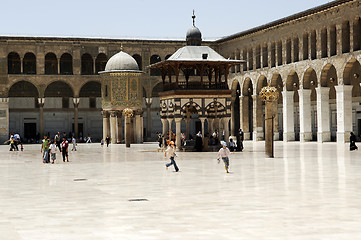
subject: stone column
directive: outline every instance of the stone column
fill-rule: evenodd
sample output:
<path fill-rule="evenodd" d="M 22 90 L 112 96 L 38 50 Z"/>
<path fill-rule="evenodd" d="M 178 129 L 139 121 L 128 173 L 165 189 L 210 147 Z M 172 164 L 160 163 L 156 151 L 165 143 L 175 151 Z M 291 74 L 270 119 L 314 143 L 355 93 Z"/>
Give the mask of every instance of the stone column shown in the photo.
<path fill-rule="evenodd" d="M 331 141 L 330 122 L 330 113 L 329 98 L 329 94 L 330 88 L 328 87 L 320 87 L 320 86 L 316 88 L 317 98 L 317 141 L 321 143 L 327 141 Z"/>
<path fill-rule="evenodd" d="M 208 132 L 211 134 L 213 134 L 214 131 L 213 126 L 214 119 L 212 118 L 207 118 L 208 124 Z"/>
<path fill-rule="evenodd" d="M 74 110 L 74 128 L 75 138 L 78 138 L 79 136 L 78 122 L 79 116 L 78 112 L 79 110 L 78 105 L 79 107 L 79 102 L 80 98 L 79 97 L 75 97 L 73 98 Z"/>
<path fill-rule="evenodd" d="M 146 100 L 147 117 L 147 140 L 151 141 L 151 110 L 152 98 L 145 98 Z"/>
<path fill-rule="evenodd" d="M 244 139 L 248 139 L 247 140 L 251 138 L 249 127 L 249 96 L 242 96 L 244 97 L 240 97 L 240 128 L 243 130 L 244 134 Z M 237 130 L 238 132 L 238 129 Z"/>
<path fill-rule="evenodd" d="M 279 140 L 278 122 L 278 101 L 274 101 L 273 103 L 272 101 L 273 115 L 274 116 L 273 123 L 274 124 L 273 127 L 274 134 L 273 136 L 273 140 Z"/>
<path fill-rule="evenodd" d="M 263 140 L 263 111 L 262 102 L 258 95 L 252 95 L 253 101 L 253 141 L 258 141 Z"/>
<path fill-rule="evenodd" d="M 235 126 L 236 126 L 235 119 L 236 121 L 235 110 L 235 105 L 234 107 L 235 101 L 235 97 L 232 97 L 231 106 L 231 136 L 235 136 L 236 135 L 236 131 Z"/>
<path fill-rule="evenodd" d="M 167 132 L 168 126 L 168 120 L 165 118 L 161 118 L 162 125 L 163 127 L 162 131 L 162 135 L 165 137 Z"/>
<path fill-rule="evenodd" d="M 105 140 L 108 135 L 109 137 L 109 115 L 108 111 L 102 111 L 103 121 L 103 139 Z"/>
<path fill-rule="evenodd" d="M 116 122 L 117 112 L 115 111 L 110 111 L 110 134 L 111 142 L 112 144 L 116 144 L 117 142 L 117 137 L 116 124 L 117 126 Z"/>
<path fill-rule="evenodd" d="M 221 120 L 223 120 L 224 132 L 225 132 L 224 137 L 225 138 L 224 141 L 226 141 L 228 145 L 229 141 L 229 123 L 230 119 L 229 117 L 225 117 Z"/>
<path fill-rule="evenodd" d="M 309 89 L 300 89 L 298 90 L 299 96 L 299 107 L 300 127 L 300 142 L 304 142 L 311 141 L 312 139 L 311 115 L 311 90 Z"/>
<path fill-rule="evenodd" d="M 3 142 L 8 140 L 9 138 L 9 98 L 0 98 L 0 110 L 1 108 L 0 115 L 0 141 L 2 141 Z"/>
<path fill-rule="evenodd" d="M 186 140 L 189 140 L 189 136 L 190 132 L 189 128 L 190 126 L 189 127 L 190 122 L 190 118 L 185 118 L 186 126 Z"/>
<path fill-rule="evenodd" d="M 45 98 L 40 98 L 42 97 L 38 98 L 39 110 L 39 130 L 40 138 L 41 140 L 44 136 L 44 114 L 43 112 L 44 108 Z"/>
<path fill-rule="evenodd" d="M 132 135 L 131 117 L 132 116 L 129 116 L 125 115 L 125 139 L 126 147 L 130 147 Z"/>
<path fill-rule="evenodd" d="M 121 143 L 123 139 L 123 127 L 122 116 L 119 112 L 117 115 L 117 142 Z"/>
<path fill-rule="evenodd" d="M 201 127 L 202 131 L 201 129 L 202 135 L 202 139 L 204 139 L 205 135 L 205 126 L 204 128 L 205 119 L 207 118 L 203 117 L 198 118 L 200 119 L 201 123 Z"/>
<path fill-rule="evenodd" d="M 23 74 L 24 72 L 24 68 L 23 67 L 24 63 L 24 59 L 25 58 L 21 57 L 21 66 L 20 64 L 21 69 L 20 73 Z M 45 136 L 40 136 L 42 138 Z"/>
<path fill-rule="evenodd" d="M 283 141 L 287 142 L 296 140 L 295 139 L 294 124 L 294 91 L 285 91 L 287 90 L 283 91 Z"/>
<path fill-rule="evenodd" d="M 340 86 L 335 86 L 336 92 L 337 115 L 337 141 L 338 143 L 342 143 L 349 142 L 350 133 L 352 130 L 352 85 L 338 85 Z"/>
<path fill-rule="evenodd" d="M 265 101 L 265 148 L 266 154 L 267 156 L 272 158 L 274 157 L 273 150 L 273 143 L 274 145 L 273 138 L 274 130 L 273 130 L 274 110 L 274 102 Z"/>
<path fill-rule="evenodd" d="M 175 118 L 176 128 L 176 142 L 175 142 L 177 150 L 181 145 L 181 122 L 182 118 Z"/>
<path fill-rule="evenodd" d="M 60 74 L 60 59 L 62 58 L 57 58 L 57 73 Z"/>
<path fill-rule="evenodd" d="M 171 142 L 172 130 L 172 126 L 173 118 L 168 118 L 169 126 L 169 139 Z"/>
<path fill-rule="evenodd" d="M 243 96 L 245 97 L 240 97 L 240 120 L 241 118 L 240 127 L 244 133 L 244 140 L 249 140 L 251 136 L 250 134 L 249 125 L 249 96 Z M 237 130 L 238 132 L 238 129 Z"/>
<path fill-rule="evenodd" d="M 136 133 L 135 142 L 137 143 L 141 143 L 142 141 L 142 134 L 141 134 L 143 130 L 143 126 L 141 124 L 141 116 L 142 115 L 138 114 L 136 115 L 135 116 L 135 125 Z"/>

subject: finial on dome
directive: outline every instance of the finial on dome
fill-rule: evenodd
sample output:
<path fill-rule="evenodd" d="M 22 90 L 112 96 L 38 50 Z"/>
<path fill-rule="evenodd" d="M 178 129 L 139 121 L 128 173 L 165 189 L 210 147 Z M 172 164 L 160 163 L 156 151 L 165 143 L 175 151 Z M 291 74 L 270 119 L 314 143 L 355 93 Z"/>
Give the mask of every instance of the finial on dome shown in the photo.
<path fill-rule="evenodd" d="M 196 17 L 194 13 L 194 9 L 193 8 L 193 13 L 192 17 L 193 21 L 193 26 L 195 26 L 195 19 Z"/>

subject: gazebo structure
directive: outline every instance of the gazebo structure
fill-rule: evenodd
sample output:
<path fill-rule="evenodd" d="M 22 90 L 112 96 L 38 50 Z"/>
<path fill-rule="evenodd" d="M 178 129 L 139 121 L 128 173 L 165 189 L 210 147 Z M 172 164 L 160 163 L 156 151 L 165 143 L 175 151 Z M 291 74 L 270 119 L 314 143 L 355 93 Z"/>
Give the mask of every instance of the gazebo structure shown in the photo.
<path fill-rule="evenodd" d="M 189 133 L 189 124 L 192 116 L 198 117 L 201 122 L 202 136 L 204 139 L 205 127 L 205 121 L 207 121 L 208 128 L 208 132 L 212 133 L 216 128 L 220 132 L 224 132 L 225 140 L 228 141 L 229 133 L 229 121 L 231 117 L 231 95 L 232 91 L 228 89 L 227 79 L 230 68 L 234 65 L 238 65 L 245 62 L 241 60 L 232 60 L 226 59 L 208 46 L 201 46 L 202 40 L 202 36 L 200 30 L 195 25 L 195 17 L 193 13 L 193 25 L 188 31 L 186 37 L 187 46 L 180 48 L 171 56 L 167 60 L 150 65 L 149 68 L 154 69 L 159 69 L 161 73 L 163 85 L 163 92 L 159 93 L 160 98 L 161 118 L 164 136 L 171 127 L 174 120 L 176 124 L 176 146 L 180 147 L 181 127 L 181 121 L 185 119 L 186 127 L 186 136 L 188 139 Z"/>
<path fill-rule="evenodd" d="M 110 58 L 107 63 L 104 71 L 100 72 L 102 78 L 101 82 L 102 98 L 103 132 L 103 136 L 104 140 L 108 135 L 111 139 L 111 143 L 118 143 L 123 141 L 123 129 L 127 146 L 129 147 L 130 142 L 141 143 L 143 142 L 143 128 L 142 105 L 142 91 L 140 78 L 143 72 L 139 70 L 138 64 L 134 58 L 121 50 L 121 51 Z M 123 127 L 123 121 L 127 128 Z M 123 120 L 123 115 L 125 119 Z"/>

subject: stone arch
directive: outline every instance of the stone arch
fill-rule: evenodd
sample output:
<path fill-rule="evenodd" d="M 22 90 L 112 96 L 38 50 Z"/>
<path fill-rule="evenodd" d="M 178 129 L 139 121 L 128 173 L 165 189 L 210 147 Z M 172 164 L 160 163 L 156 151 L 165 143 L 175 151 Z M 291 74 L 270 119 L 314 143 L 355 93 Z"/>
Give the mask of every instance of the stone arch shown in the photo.
<path fill-rule="evenodd" d="M 354 85 L 355 81 L 356 83 L 355 79 L 359 79 L 360 77 L 361 72 L 360 68 L 360 64 L 355 58 L 351 58 L 346 64 L 343 74 L 343 84 L 346 85 Z"/>
<path fill-rule="evenodd" d="M 257 86 L 256 93 L 259 94 L 259 93 L 263 87 L 267 86 L 267 78 L 263 75 L 261 75 L 258 80 L 257 82 Z"/>
<path fill-rule="evenodd" d="M 335 85 L 338 85 L 337 72 L 335 67 L 331 63 L 327 63 L 323 68 L 321 72 L 321 77 L 320 81 L 321 87 L 330 87 L 329 98 L 330 99 L 336 99 L 336 96 Z"/>
<path fill-rule="evenodd" d="M 81 75 L 90 75 L 94 74 L 94 68 L 93 57 L 88 53 L 84 53 L 81 57 Z"/>
<path fill-rule="evenodd" d="M 341 40 L 342 46 L 342 53 L 345 53 L 350 52 L 350 24 L 348 20 L 344 20 L 342 24 L 342 42 Z"/>
<path fill-rule="evenodd" d="M 191 99 L 190 101 L 186 103 L 182 106 L 181 107 L 181 111 L 183 114 L 187 114 L 185 113 L 190 112 L 192 114 L 196 114 L 201 115 L 202 111 L 201 107 L 195 102 L 194 103 Z"/>
<path fill-rule="evenodd" d="M 247 77 L 244 81 L 243 84 L 242 91 L 242 95 L 245 96 L 252 96 L 253 92 L 253 84 L 251 79 Z"/>
<path fill-rule="evenodd" d="M 245 139 L 252 139 L 253 137 L 251 133 L 253 132 L 253 96 L 252 98 L 253 92 L 253 84 L 251 79 L 247 77 L 243 82 L 243 84 L 241 88 L 241 95 L 243 99 L 242 102 L 242 128 L 244 132 L 245 136 Z"/>
<path fill-rule="evenodd" d="M 26 74 L 36 74 L 36 58 L 33 52 L 28 52 L 24 55 L 23 64 L 23 73 Z"/>
<path fill-rule="evenodd" d="M 139 70 L 142 70 L 142 57 L 138 54 L 134 54 L 132 57 L 135 59 L 138 65 Z"/>
<path fill-rule="evenodd" d="M 281 75 L 278 73 L 274 73 L 272 76 L 271 80 L 270 85 L 277 88 L 279 94 L 278 103 L 278 104 L 282 104 L 283 102 L 283 97 L 282 92 L 283 88 L 283 84 Z"/>
<path fill-rule="evenodd" d="M 67 75 L 72 75 L 73 73 L 73 60 L 72 55 L 68 53 L 63 53 L 60 59 L 60 74 Z"/>
<path fill-rule="evenodd" d="M 299 100 L 298 94 L 299 84 L 299 79 L 298 75 L 295 71 L 291 71 L 287 77 L 286 84 L 286 90 L 289 91 L 294 91 L 294 102 L 298 102 Z"/>
<path fill-rule="evenodd" d="M 313 68 L 308 68 L 305 72 L 303 78 L 302 85 L 303 89 L 310 89 L 311 91 L 311 101 L 316 101 L 316 92 L 315 88 L 316 88 L 318 84 L 316 72 Z"/>
<path fill-rule="evenodd" d="M 45 74 L 58 74 L 58 62 L 57 58 L 55 54 L 51 52 L 50 52 L 45 55 Z"/>
<path fill-rule="evenodd" d="M 7 59 L 8 63 L 8 74 L 20 74 L 21 72 L 21 62 L 19 54 L 16 52 L 10 52 L 8 55 Z"/>
<path fill-rule="evenodd" d="M 96 73 L 97 75 L 100 71 L 104 71 L 105 69 L 105 68 L 107 61 L 107 56 L 103 53 L 99 53 L 96 58 L 95 63 Z"/>
<path fill-rule="evenodd" d="M 163 92 L 163 86 L 162 82 L 159 82 L 155 84 L 152 88 L 151 93 L 151 97 L 159 97 L 159 93 L 162 92 Z"/>
<path fill-rule="evenodd" d="M 8 93 L 8 97 L 34 97 L 35 99 L 39 97 L 39 92 L 35 85 L 32 83 L 28 81 L 23 80 L 18 82 L 17 82 L 10 86 Z"/>
<path fill-rule="evenodd" d="M 46 87 L 46 88 L 44 92 L 44 97 L 72 97 L 74 96 L 74 92 L 71 86 L 65 82 L 63 81 L 56 81 L 51 83 Z"/>
<path fill-rule="evenodd" d="M 215 115 L 219 116 L 226 112 L 226 108 L 225 107 L 222 103 L 218 102 L 215 98 L 215 100 L 208 104 L 205 108 L 205 112 L 206 112 L 208 116 L 215 116 Z"/>
<path fill-rule="evenodd" d="M 150 58 L 150 64 L 154 64 L 161 61 L 161 57 L 158 55 L 152 55 Z M 160 70 L 158 69 L 150 69 L 150 75 L 153 76 L 160 76 L 161 74 Z"/>
<path fill-rule="evenodd" d="M 94 81 L 90 81 L 83 84 L 83 85 L 80 89 L 79 93 L 79 97 L 101 97 L 101 84 L 98 82 Z"/>

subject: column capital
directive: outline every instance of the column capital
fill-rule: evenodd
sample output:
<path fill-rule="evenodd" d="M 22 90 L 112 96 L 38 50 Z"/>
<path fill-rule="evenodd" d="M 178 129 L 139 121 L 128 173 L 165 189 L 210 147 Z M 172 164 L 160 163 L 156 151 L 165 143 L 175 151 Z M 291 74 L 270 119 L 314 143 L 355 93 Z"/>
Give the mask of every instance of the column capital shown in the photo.
<path fill-rule="evenodd" d="M 175 118 L 174 119 L 174 120 L 177 124 L 177 122 L 181 122 L 182 120 L 182 118 L 177 118 L 179 117 Z"/>
<path fill-rule="evenodd" d="M 206 121 L 205 120 L 208 118 L 204 117 L 199 117 L 199 119 L 202 123 Z"/>
<path fill-rule="evenodd" d="M 338 92 L 345 92 L 350 91 L 351 93 L 353 86 L 351 85 L 336 85 L 334 86 L 337 93 Z"/>
<path fill-rule="evenodd" d="M 330 87 L 323 87 L 319 86 L 315 88 L 317 94 L 328 94 L 330 90 Z"/>
<path fill-rule="evenodd" d="M 118 111 L 111 110 L 113 111 L 109 111 L 110 117 L 116 117 L 118 115 Z"/>
<path fill-rule="evenodd" d="M 109 116 L 109 112 L 104 110 L 102 111 L 101 112 L 101 113 L 103 117 L 104 118 L 108 118 Z"/>

